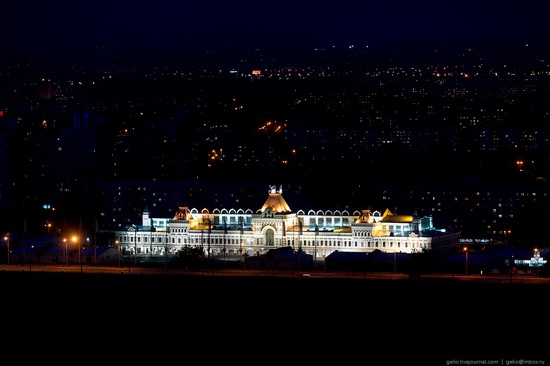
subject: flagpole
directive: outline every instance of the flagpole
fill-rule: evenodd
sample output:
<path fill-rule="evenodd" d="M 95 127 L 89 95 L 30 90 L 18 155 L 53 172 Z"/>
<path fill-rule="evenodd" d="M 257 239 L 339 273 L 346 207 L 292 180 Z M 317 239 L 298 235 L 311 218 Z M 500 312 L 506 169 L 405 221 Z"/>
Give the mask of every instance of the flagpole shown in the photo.
<path fill-rule="evenodd" d="M 95 223 L 94 240 L 94 263 L 97 263 L 97 240 L 98 222 L 96 218 Z"/>
<path fill-rule="evenodd" d="M 314 247 L 314 259 L 313 257 L 314 263 L 314 268 L 316 268 L 316 248 L 317 244 L 318 228 L 317 224 L 315 224 L 315 230 Z"/>
<path fill-rule="evenodd" d="M 227 227 L 227 223 L 225 217 L 223 221 L 224 223 L 224 229 L 223 246 L 223 263 L 225 267 L 226 251 L 226 243 Z"/>
<path fill-rule="evenodd" d="M 23 263 L 25 262 L 26 250 L 25 236 L 26 232 L 26 220 L 27 219 L 23 218 L 23 235 L 22 239 L 23 249 Z"/>

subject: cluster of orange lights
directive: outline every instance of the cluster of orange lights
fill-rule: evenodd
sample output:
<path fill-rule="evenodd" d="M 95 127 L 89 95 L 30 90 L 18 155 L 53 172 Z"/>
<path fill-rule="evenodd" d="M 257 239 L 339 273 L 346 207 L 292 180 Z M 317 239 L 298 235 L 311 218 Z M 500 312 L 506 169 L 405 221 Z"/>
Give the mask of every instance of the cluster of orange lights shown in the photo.
<path fill-rule="evenodd" d="M 76 243 L 78 241 L 78 237 L 74 235 L 68 239 L 74 243 Z M 65 239 L 64 237 L 63 242 L 65 242 L 66 244 L 67 240 L 66 237 Z"/>
<path fill-rule="evenodd" d="M 219 151 L 212 149 L 210 153 L 209 154 L 209 161 L 212 162 L 219 161 L 223 159 L 223 153 L 222 155 L 223 149 L 219 149 Z M 209 162 L 208 166 L 210 167 L 211 165 Z"/>
<path fill-rule="evenodd" d="M 283 131 L 283 128 L 284 126 L 276 122 L 270 121 L 268 121 L 258 129 L 260 130 L 267 133 L 268 132 L 279 133 Z"/>

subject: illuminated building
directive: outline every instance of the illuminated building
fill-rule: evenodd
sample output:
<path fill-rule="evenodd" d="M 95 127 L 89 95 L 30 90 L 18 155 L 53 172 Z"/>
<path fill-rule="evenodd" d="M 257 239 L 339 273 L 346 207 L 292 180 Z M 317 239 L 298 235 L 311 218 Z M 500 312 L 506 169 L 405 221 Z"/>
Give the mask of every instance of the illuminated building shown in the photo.
<path fill-rule="evenodd" d="M 152 258 L 170 258 L 181 246 L 202 247 L 207 256 L 232 260 L 240 260 L 244 255 L 249 256 L 264 254 L 271 249 L 289 247 L 313 256 L 317 261 L 322 260 L 335 251 L 344 252 L 371 252 L 375 250 L 392 253 L 410 253 L 459 245 L 460 233 L 450 233 L 433 228 L 431 217 L 420 217 L 416 215 L 397 215 L 387 209 L 383 212 L 367 210 L 347 211 L 301 211 L 293 212 L 283 197 L 281 189 L 271 186 L 268 192 L 268 198 L 259 210 L 228 209 L 200 210 L 180 206 L 173 218 L 150 218 L 148 210 L 143 211 L 142 225 L 131 225 L 123 230 L 115 231 L 116 240 L 120 243 L 121 255 L 133 261 L 145 262 Z"/>

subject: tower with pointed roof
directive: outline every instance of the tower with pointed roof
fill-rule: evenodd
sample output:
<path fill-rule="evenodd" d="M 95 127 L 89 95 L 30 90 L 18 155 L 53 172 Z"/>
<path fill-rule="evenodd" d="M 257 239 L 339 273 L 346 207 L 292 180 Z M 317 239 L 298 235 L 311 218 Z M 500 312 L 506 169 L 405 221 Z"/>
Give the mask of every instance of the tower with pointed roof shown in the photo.
<path fill-rule="evenodd" d="M 286 214 L 292 212 L 289 206 L 285 200 L 282 195 L 282 186 L 278 191 L 275 186 L 270 186 L 268 193 L 269 196 L 261 208 L 260 211 L 263 213 L 265 213 L 267 209 L 269 213 L 280 214 Z"/>

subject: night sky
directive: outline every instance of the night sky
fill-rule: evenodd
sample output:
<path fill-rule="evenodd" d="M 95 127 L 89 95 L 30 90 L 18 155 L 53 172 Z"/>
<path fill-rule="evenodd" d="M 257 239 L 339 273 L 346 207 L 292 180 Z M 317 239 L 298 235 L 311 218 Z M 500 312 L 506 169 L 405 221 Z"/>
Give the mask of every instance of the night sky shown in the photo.
<path fill-rule="evenodd" d="M 261 48 L 286 49 L 344 47 L 352 44 L 356 47 L 445 47 L 451 45 L 466 47 L 493 45 L 499 46 L 548 43 L 550 34 L 547 23 L 550 6 L 548 2 L 537 0 L 474 1 L 470 0 L 457 2 L 392 0 L 382 1 L 267 1 L 236 1 L 206 0 L 197 2 L 164 0 L 146 1 L 119 1 L 91 0 L 11 1 L 3 5 L 0 28 L 5 58 L 12 56 L 70 54 L 77 53 L 100 46 L 107 46 L 122 50 L 164 51 L 168 52 L 185 50 Z"/>

